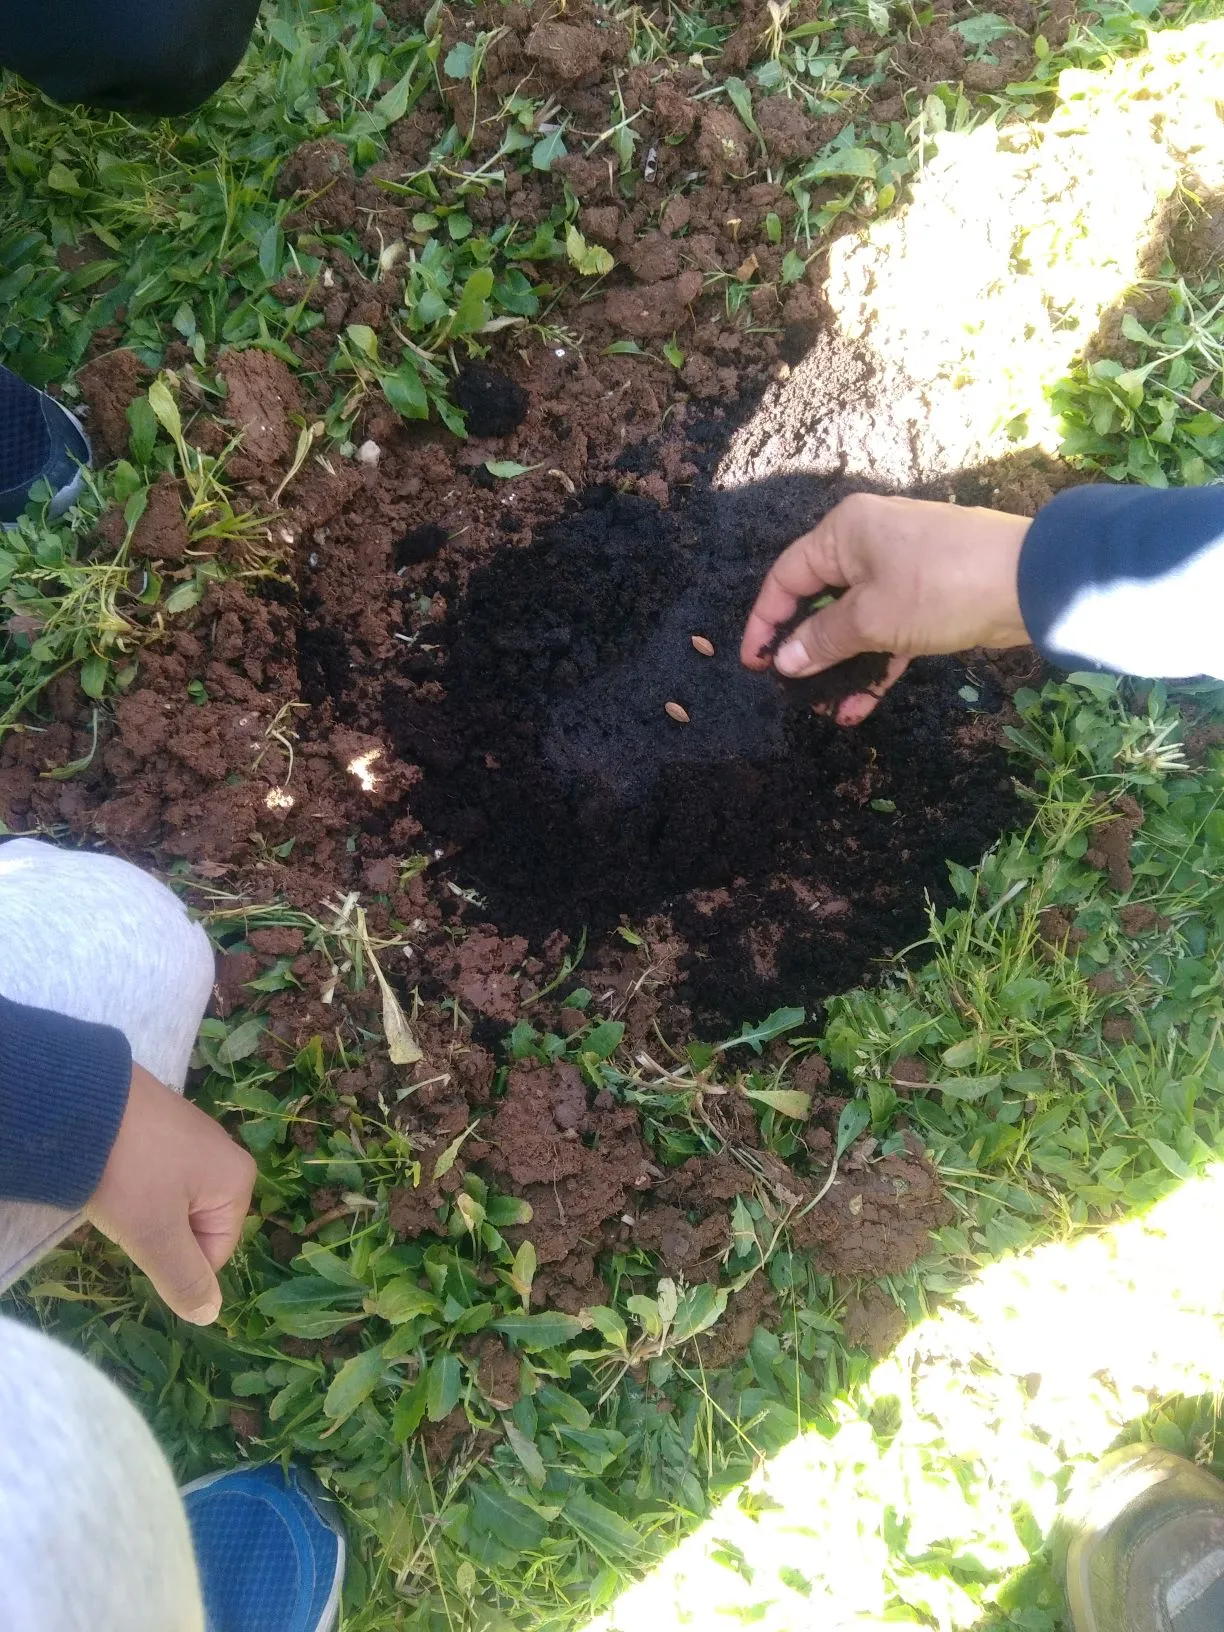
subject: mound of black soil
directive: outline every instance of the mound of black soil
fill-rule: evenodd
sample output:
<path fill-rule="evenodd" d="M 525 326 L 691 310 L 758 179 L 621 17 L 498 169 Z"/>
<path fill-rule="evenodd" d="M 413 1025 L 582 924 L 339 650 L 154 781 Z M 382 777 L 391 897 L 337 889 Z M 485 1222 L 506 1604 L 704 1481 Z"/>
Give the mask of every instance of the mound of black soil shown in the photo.
<path fill-rule="evenodd" d="M 856 982 L 872 961 L 922 936 L 928 897 L 947 900 L 947 860 L 973 863 L 1019 812 L 1002 751 L 981 745 L 984 732 L 958 694 L 966 673 L 951 660 L 918 664 L 867 724 L 852 732 L 814 716 L 771 676 L 748 673 L 737 661 L 740 631 L 764 570 L 781 547 L 842 496 L 835 483 L 780 477 L 733 493 L 702 486 L 679 511 L 603 487 L 524 550 L 503 551 L 476 573 L 442 632 L 439 699 L 389 692 L 387 726 L 399 752 L 426 770 L 411 807 L 433 838 L 451 848 L 460 878 L 479 891 L 498 927 L 540 940 L 557 927 L 593 934 L 665 911 L 689 948 L 683 997 L 703 1022 L 720 1027 L 779 1003 L 810 1003 Z M 713 657 L 694 648 L 693 635 L 714 646 Z"/>

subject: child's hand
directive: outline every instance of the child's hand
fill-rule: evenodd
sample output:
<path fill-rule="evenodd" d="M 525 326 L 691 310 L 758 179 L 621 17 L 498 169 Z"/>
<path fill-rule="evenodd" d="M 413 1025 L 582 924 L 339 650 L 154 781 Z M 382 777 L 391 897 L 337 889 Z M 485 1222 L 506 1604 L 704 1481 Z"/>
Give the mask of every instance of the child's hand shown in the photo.
<path fill-rule="evenodd" d="M 740 657 L 748 668 L 765 669 L 772 662 L 780 674 L 794 678 L 817 674 L 864 651 L 894 653 L 878 691 L 848 697 L 838 710 L 838 724 L 860 724 L 914 656 L 952 653 L 979 645 L 998 647 L 1025 644 L 1029 638 L 1020 613 L 1017 586 L 1019 555 L 1029 524 L 1024 517 L 915 500 L 859 494 L 848 498 L 780 555 L 766 579 L 747 622 Z M 799 624 L 772 658 L 761 654 L 804 601 L 829 587 L 844 588 L 846 593 Z"/>
<path fill-rule="evenodd" d="M 254 1161 L 214 1120 L 136 1065 L 133 1071 L 127 1106 L 99 1186 L 86 1211 L 92 1223 L 126 1251 L 174 1312 L 195 1325 L 215 1321 L 222 1303 L 216 1274 L 236 1248 L 251 1197 L 256 1171 Z"/>

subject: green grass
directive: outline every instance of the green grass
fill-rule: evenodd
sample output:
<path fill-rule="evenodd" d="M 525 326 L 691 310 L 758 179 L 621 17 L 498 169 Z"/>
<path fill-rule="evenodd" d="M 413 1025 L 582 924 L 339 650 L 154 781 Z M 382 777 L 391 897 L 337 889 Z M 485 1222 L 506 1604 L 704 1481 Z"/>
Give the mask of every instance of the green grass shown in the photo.
<path fill-rule="evenodd" d="M 1224 467 L 1224 426 L 1221 373 L 1224 362 L 1224 283 L 1214 274 L 1191 285 L 1167 262 L 1162 277 L 1139 286 L 1141 295 L 1165 307 L 1161 315 L 1146 325 L 1129 312 L 1123 317 L 1122 332 L 1138 356 L 1127 365 L 1113 357 L 1078 366 L 1053 394 L 1053 405 L 1060 415 L 1064 433 L 1062 451 L 1069 459 L 1116 479 L 1160 487 L 1202 484 L 1218 477 Z"/>
<path fill-rule="evenodd" d="M 776 1483 L 733 1493 L 704 1552 L 729 1619 L 793 1629 L 827 1599 L 907 1625 L 1057 1627 L 1047 1536 L 1061 1473 L 1041 1407 L 1021 1405 L 1006 1355 L 955 1322 L 1007 1254 L 1093 1238 L 1100 1219 L 1140 1213 L 1224 1155 L 1217 1095 L 1224 904 L 1224 755 L 1182 768 L 1169 699 L 1084 676 L 1022 700 L 1018 772 L 1033 789 L 1032 823 L 974 869 L 954 869 L 959 904 L 932 923 L 930 941 L 874 988 L 837 999 L 819 1026 L 783 1010 L 765 1028 L 794 1045 L 786 1066 L 763 1064 L 760 1032 L 686 1050 L 658 1071 L 626 1057 L 616 1027 L 592 1024 L 568 1039 L 518 1026 L 501 1060 L 565 1058 L 639 1113 L 661 1164 L 720 1147 L 709 1090 L 747 1094 L 768 1145 L 789 1158 L 804 1105 L 790 1067 L 817 1046 L 854 1090 L 838 1130 L 838 1151 L 895 1149 L 905 1124 L 919 1133 L 939 1166 L 957 1215 L 912 1272 L 882 1285 L 911 1325 L 954 1299 L 914 1360 L 924 1389 L 903 1404 L 903 1380 L 846 1342 L 846 1293 L 789 1245 L 786 1210 L 764 1181 L 734 1209 L 732 1246 L 717 1288 L 672 1283 L 646 1254 L 615 1255 L 585 1316 L 525 1312 L 535 1266 L 521 1205 L 468 1174 L 429 1237 L 400 1243 L 387 1224 L 391 1192 L 434 1174 L 453 1152 L 413 1147 L 386 1114 L 340 1094 L 337 1076 L 386 1040 L 375 1024 L 345 1053 L 318 1038 L 282 1073 L 258 1059 L 266 995 L 294 983 L 285 965 L 252 982 L 244 1009 L 202 1033 L 203 1103 L 237 1119 L 259 1163 L 258 1212 L 229 1272 L 223 1325 L 201 1332 L 168 1318 L 145 1281 L 103 1242 L 56 1252 L 20 1293 L 19 1307 L 97 1359 L 133 1393 L 183 1476 L 234 1461 L 240 1412 L 259 1412 L 251 1456 L 297 1453 L 312 1462 L 349 1509 L 357 1545 L 346 1591 L 346 1631 L 581 1627 L 783 1448 Z M 562 190 L 552 217 L 529 241 L 478 227 L 465 202 L 501 187 L 498 170 L 545 170 L 575 134 L 536 130 L 537 107 L 506 106 L 498 159 L 477 178 L 458 171 L 468 133 L 451 127 L 433 164 L 407 183 L 415 209 L 402 312 L 380 335 L 353 328 L 307 368 L 293 348 L 319 319 L 272 292 L 281 277 L 317 278 L 323 262 L 287 232 L 273 183 L 283 158 L 307 137 L 335 137 L 362 169 L 383 153 L 386 129 L 437 76 L 480 82 L 480 48 L 442 55 L 436 35 L 381 31 L 374 5 L 303 7 L 281 0 L 239 78 L 199 115 L 175 126 L 66 114 L 11 86 L 0 110 L 8 188 L 0 219 L 1 356 L 36 380 L 69 380 L 99 327 L 115 327 L 159 378 L 132 411 L 133 447 L 65 524 L 29 518 L 0 545 L 0 591 L 10 618 L 0 671 L 0 731 L 11 726 L 54 675 L 74 669 L 97 706 L 132 681 L 142 641 L 192 610 L 218 573 L 276 571 L 267 524 L 229 494 L 224 463 L 193 446 L 184 368 L 164 369 L 167 342 L 185 342 L 205 401 L 218 401 L 213 365 L 222 346 L 263 346 L 302 370 L 335 456 L 348 457 L 354 412 L 376 390 L 407 416 L 444 412 L 448 370 L 507 321 L 548 329 L 552 294 L 565 278 L 595 286 L 605 267 L 572 232 L 578 201 Z M 890 127 L 862 121 L 782 179 L 796 205 L 782 276 L 794 278 L 834 220 L 891 208 L 930 133 L 1045 107 L 1063 67 L 1093 68 L 1141 45 L 1151 9 L 1106 5 L 1024 84 L 987 98 L 940 86 Z M 1215 468 L 1218 432 L 1186 404 L 1188 367 L 1214 358 L 1217 290 L 1174 282 L 1169 314 L 1131 338 L 1154 367 L 1129 383 L 1099 364 L 1062 387 L 1066 422 L 1100 439 L 1074 452 L 1141 479 L 1197 480 Z M 727 77 L 717 65 L 735 10 L 659 13 L 621 6 L 640 63 L 697 56 L 751 129 L 758 97 L 785 87 L 817 114 L 836 111 L 881 69 L 871 50 L 845 41 L 852 22 L 880 42 L 929 13 L 874 5 L 793 27 L 785 6 L 750 69 Z M 129 533 L 162 471 L 179 476 L 196 557 L 165 581 L 131 573 L 125 545 L 99 550 L 91 529 L 105 506 L 118 505 Z M 1123 1427 L 1209 1454 L 1217 1419 L 1200 1377 L 1194 1398 L 1102 1404 L 1068 1454 L 1091 1455 Z M 219 901 L 210 928 L 229 950 L 260 925 L 292 923 L 357 986 L 373 980 L 366 943 L 345 924 Z M 720 1320 L 727 1294 L 756 1275 L 768 1278 L 780 1314 L 735 1366 L 708 1372 L 693 1336 Z M 1141 803 L 1133 886 L 1124 901 L 1086 858 L 1119 793 Z M 492 1335 L 518 1355 L 523 1393 L 510 1409 L 482 1391 L 472 1341 Z M 321 1188 L 347 1209 L 317 1230 L 291 1266 L 273 1257 L 264 1220 L 309 1226 Z M 422 1433 L 458 1408 L 477 1437 L 445 1468 L 428 1459 Z M 967 1464 L 966 1425 L 1014 1451 L 1015 1478 Z M 643 156 L 628 117 L 605 134 L 627 187 Z M 1074 946 L 1050 949 L 1038 934 L 1051 905 L 1080 931 Z M 65 270 L 57 252 L 91 235 L 102 261 Z M 884 1532 L 836 1569 L 841 1520 L 872 1537 Z M 893 1067 L 918 1058 L 927 1087 L 899 1094 Z M 1126 905 L 1150 905 L 1161 925 L 1127 934 Z M 336 237 L 369 272 L 378 263 L 352 236 Z M 967 1416 L 962 1368 L 984 1381 Z M 780 1483 L 797 1458 L 810 1466 L 791 1492 Z M 725 294 L 733 315 L 750 292 L 732 279 Z M 564 988 L 581 1010 L 580 972 Z"/>

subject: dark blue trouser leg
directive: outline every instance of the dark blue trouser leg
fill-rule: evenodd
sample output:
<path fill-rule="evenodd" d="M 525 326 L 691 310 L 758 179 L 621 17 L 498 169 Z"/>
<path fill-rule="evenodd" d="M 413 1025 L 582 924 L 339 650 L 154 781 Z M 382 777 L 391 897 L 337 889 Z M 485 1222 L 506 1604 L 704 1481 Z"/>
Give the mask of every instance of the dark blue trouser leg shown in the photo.
<path fill-rule="evenodd" d="M 0 0 L 0 66 L 16 71 L 58 101 L 153 115 L 175 115 L 191 110 L 225 82 L 245 52 L 261 0 Z"/>

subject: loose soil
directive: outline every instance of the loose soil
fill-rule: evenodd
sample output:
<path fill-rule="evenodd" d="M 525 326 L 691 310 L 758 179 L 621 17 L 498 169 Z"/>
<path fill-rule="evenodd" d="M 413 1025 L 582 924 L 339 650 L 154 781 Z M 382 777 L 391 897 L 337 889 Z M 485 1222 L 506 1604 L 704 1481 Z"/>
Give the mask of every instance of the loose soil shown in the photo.
<path fill-rule="evenodd" d="M 793 478 L 727 493 L 697 481 L 684 504 L 666 511 L 650 498 L 599 487 L 525 549 L 499 552 L 452 602 L 453 581 L 436 572 L 422 587 L 452 604 L 428 651 L 409 653 L 384 695 L 384 722 L 399 755 L 422 769 L 410 807 L 500 928 L 539 945 L 553 929 L 601 940 L 609 929 L 662 919 L 682 944 L 671 994 L 708 1036 L 787 1001 L 809 1004 L 861 978 L 872 962 L 922 934 L 927 898 L 947 900 L 946 861 L 972 862 L 1017 812 L 1002 753 L 984 747 L 961 691 L 968 677 L 961 663 L 924 664 L 870 724 L 851 734 L 812 714 L 789 686 L 742 668 L 737 651 L 744 618 L 769 561 L 840 496 L 838 483 Z M 693 634 L 713 643 L 713 658 L 694 650 Z M 1002 691 L 988 682 L 986 706 L 1000 707 Z M 687 722 L 668 716 L 667 702 L 680 703 Z M 862 684 L 861 663 L 843 685 Z"/>
<path fill-rule="evenodd" d="M 768 1152 L 748 1102 L 727 1095 L 717 1116 L 729 1148 L 751 1148 L 764 1180 L 728 1155 L 663 1166 L 634 1107 L 587 1088 L 571 1066 L 504 1065 L 503 1037 L 527 1004 L 534 1025 L 568 1034 L 579 1017 L 559 1004 L 577 983 L 591 989 L 594 1016 L 624 1019 L 631 1047 L 722 1036 L 784 1002 L 813 1010 L 923 933 L 928 901 L 947 901 L 947 861 L 971 862 L 1020 815 L 998 736 L 1011 688 L 1037 675 L 1033 654 L 917 664 L 862 728 L 843 732 L 770 677 L 749 675 L 736 660 L 741 623 L 769 559 L 853 487 L 833 464 L 796 472 L 795 398 L 781 388 L 826 333 L 818 267 L 788 288 L 766 222 L 794 210 L 781 188 L 756 176 L 756 142 L 727 108 L 692 99 L 702 73 L 679 66 L 621 71 L 625 39 L 579 0 L 560 23 L 541 7 L 495 8 L 500 35 L 484 63 L 489 107 L 518 87 L 547 93 L 583 125 L 606 130 L 615 93 L 658 171 L 624 197 L 603 162 L 582 158 L 463 201 L 478 228 L 544 219 L 566 182 L 584 201 L 579 224 L 588 241 L 614 247 L 617 270 L 596 295 L 574 283 L 556 297 L 549 336 L 510 332 L 457 376 L 453 398 L 470 416 L 467 442 L 368 402 L 355 439 L 375 445 L 369 462 L 309 459 L 284 490 L 272 539 L 285 553 L 281 578 L 229 578 L 145 650 L 132 688 L 97 715 L 66 676 L 47 691 L 44 718 L 0 744 L 0 818 L 114 850 L 176 876 L 198 901 L 287 902 L 324 920 L 349 891 L 361 891 L 372 935 L 408 943 L 384 964 L 406 1001 L 419 992 L 422 1065 L 399 1073 L 377 1051 L 338 1079 L 329 1124 L 352 1103 L 390 1116 L 422 1150 L 443 1149 L 477 1116 L 481 1124 L 441 1182 L 395 1193 L 390 1221 L 406 1237 L 430 1229 L 468 1167 L 532 1202 L 538 1302 L 572 1309 L 597 1299 L 600 1254 L 633 1243 L 688 1280 L 717 1277 L 735 1195 L 762 1188 L 799 1214 L 827 1175 L 842 1104 L 816 1057 L 804 1062 L 814 1110 L 789 1166 Z M 410 214 L 384 186 L 418 170 L 451 117 L 472 125 L 469 86 L 428 93 L 391 133 L 389 155 L 360 178 L 336 142 L 307 143 L 281 172 L 290 236 L 328 267 L 317 285 L 286 280 L 280 296 L 322 314 L 318 328 L 298 339 L 304 375 L 259 349 L 221 357 L 222 410 L 198 413 L 187 434 L 214 453 L 242 435 L 230 473 L 240 499 L 265 508 L 288 474 L 301 428 L 325 408 L 326 362 L 345 323 L 384 328 L 400 300 L 395 274 L 376 275 L 380 248 L 411 230 Z M 861 1150 L 798 1231 L 821 1270 L 852 1277 L 903 1272 L 947 1213 L 936 1174 L 910 1135 L 905 1153 L 869 1161 Z M 378 1023 L 377 991 L 324 997 L 332 970 L 290 930 L 231 930 L 219 969 L 217 1012 L 266 1012 L 265 1054 L 279 1064 L 316 1033 L 359 1056 Z M 127 449 L 126 403 L 148 383 L 147 370 L 111 340 L 80 374 L 99 448 L 117 457 Z M 1030 511 L 1068 478 L 1040 458 L 962 474 L 938 493 Z M 173 478 L 158 483 L 132 548 L 172 581 L 194 571 Z M 821 431 L 887 415 L 868 353 L 822 378 Z M 781 97 L 758 101 L 757 120 L 772 163 L 817 150 L 838 132 Z M 749 1286 L 709 1341 L 712 1363 L 742 1349 L 770 1299 Z M 914 33 L 904 83 L 947 77 L 944 23 Z M 769 15 L 748 6 L 727 61 L 754 50 Z M 900 78 L 869 87 L 880 119 L 903 117 Z M 298 988 L 261 995 L 249 983 L 287 958 Z M 497 121 L 476 120 L 472 164 L 497 149 Z M 441 12 L 444 52 L 482 20 Z M 733 318 L 717 274 L 754 285 Z M 504 1354 L 480 1356 L 494 1394 L 507 1388 Z M 585 961 L 555 991 L 546 989 L 586 934 Z M 686 356 L 678 370 L 657 353 L 674 332 Z M 488 460 L 530 467 L 512 482 L 491 475 Z M 100 526 L 99 549 L 122 538 L 121 517 Z M 719 468 L 738 426 L 749 451 Z M 640 357 L 605 353 L 627 336 L 643 343 Z M 273 1250 L 291 1257 L 296 1240 L 279 1225 Z M 66 781 L 45 774 L 73 760 L 86 767 Z M 317 1191 L 319 1220 L 343 1203 Z"/>

